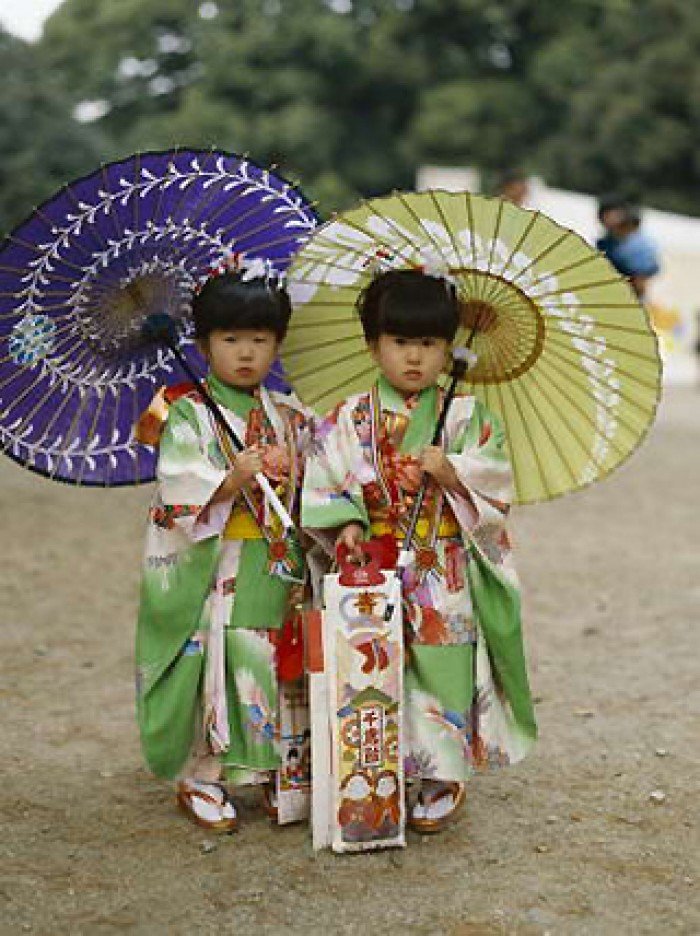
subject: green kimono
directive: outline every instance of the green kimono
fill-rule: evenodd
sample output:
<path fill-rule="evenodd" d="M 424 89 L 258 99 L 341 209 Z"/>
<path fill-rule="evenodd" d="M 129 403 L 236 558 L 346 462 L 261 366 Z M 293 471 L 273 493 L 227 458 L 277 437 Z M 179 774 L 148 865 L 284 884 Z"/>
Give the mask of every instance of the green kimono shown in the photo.
<path fill-rule="evenodd" d="M 206 751 L 220 758 L 222 776 L 235 782 L 251 782 L 280 765 L 277 723 L 278 693 L 274 647 L 269 634 L 281 628 L 291 605 L 290 584 L 273 575 L 268 545 L 241 498 L 209 504 L 230 469 L 232 453 L 201 398 L 194 391 L 180 397 L 170 408 L 160 444 L 156 491 L 149 514 L 136 643 L 137 681 L 137 713 L 143 751 L 147 764 L 156 775 L 171 778 L 180 775 L 194 751 Z M 293 396 L 260 390 L 254 396 L 230 387 L 210 375 L 207 384 L 239 438 L 262 447 L 264 471 L 292 512 L 301 478 L 300 459 L 307 423 L 302 407 Z M 272 542 L 280 532 L 256 485 L 250 488 L 253 505 Z"/>

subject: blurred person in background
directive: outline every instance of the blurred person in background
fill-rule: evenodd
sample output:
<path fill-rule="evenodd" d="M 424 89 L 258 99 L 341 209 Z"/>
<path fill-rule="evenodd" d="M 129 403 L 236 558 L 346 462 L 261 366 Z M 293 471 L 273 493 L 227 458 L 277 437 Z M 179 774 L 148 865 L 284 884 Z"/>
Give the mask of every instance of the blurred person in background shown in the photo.
<path fill-rule="evenodd" d="M 628 278 L 632 287 L 640 301 L 645 302 L 648 283 L 660 270 L 656 247 L 651 239 L 641 231 L 641 216 L 639 208 L 623 197 L 616 194 L 600 199 L 598 210 L 598 218 L 605 231 L 604 237 L 599 238 L 596 245 L 612 264 L 620 274 Z"/>
<path fill-rule="evenodd" d="M 521 171 L 513 169 L 502 173 L 498 181 L 496 192 L 497 196 L 514 204 L 519 207 L 525 207 L 530 195 L 529 177 Z"/>

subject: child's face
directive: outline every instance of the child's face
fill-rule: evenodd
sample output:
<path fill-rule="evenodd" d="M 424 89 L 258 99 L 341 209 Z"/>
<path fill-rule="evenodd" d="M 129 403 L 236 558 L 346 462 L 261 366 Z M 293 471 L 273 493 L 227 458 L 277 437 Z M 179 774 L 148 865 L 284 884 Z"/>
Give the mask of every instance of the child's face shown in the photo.
<path fill-rule="evenodd" d="M 625 237 L 635 229 L 636 225 L 628 219 L 627 212 L 623 209 L 614 208 L 604 211 L 601 218 L 601 223 L 612 236 L 619 238 Z"/>
<path fill-rule="evenodd" d="M 433 337 L 407 338 L 382 333 L 377 340 L 369 343 L 370 352 L 385 377 L 400 392 L 409 394 L 418 392 L 434 384 L 445 366 L 449 344 L 446 339 Z"/>
<path fill-rule="evenodd" d="M 197 343 L 208 362 L 211 372 L 224 383 L 237 388 L 247 390 L 256 388 L 266 377 L 276 357 L 279 343 L 274 332 L 262 329 L 219 329 L 214 331 L 205 339 Z"/>

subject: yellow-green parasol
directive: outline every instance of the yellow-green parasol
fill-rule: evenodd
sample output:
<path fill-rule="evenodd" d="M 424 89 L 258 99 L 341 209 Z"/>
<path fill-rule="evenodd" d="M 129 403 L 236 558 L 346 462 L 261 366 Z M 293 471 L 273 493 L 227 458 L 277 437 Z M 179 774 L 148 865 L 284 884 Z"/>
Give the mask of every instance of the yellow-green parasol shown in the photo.
<path fill-rule="evenodd" d="M 464 390 L 475 395 L 504 418 L 519 504 L 549 499 L 587 485 L 609 474 L 635 450 L 652 423 L 660 391 L 661 368 L 656 339 L 646 314 L 628 284 L 601 255 L 579 236 L 543 215 L 500 200 L 460 192 L 432 191 L 394 194 L 362 203 L 321 226 L 295 257 L 287 277 L 295 309 L 282 355 L 287 375 L 304 401 L 322 411 L 349 395 L 368 389 L 377 373 L 366 349 L 354 302 L 378 269 L 418 268 L 454 281 L 464 307 L 465 323 L 455 342 L 464 344 L 475 311 L 488 305 L 496 314 L 495 326 L 475 336 L 473 348 L 479 358 L 465 379 Z"/>

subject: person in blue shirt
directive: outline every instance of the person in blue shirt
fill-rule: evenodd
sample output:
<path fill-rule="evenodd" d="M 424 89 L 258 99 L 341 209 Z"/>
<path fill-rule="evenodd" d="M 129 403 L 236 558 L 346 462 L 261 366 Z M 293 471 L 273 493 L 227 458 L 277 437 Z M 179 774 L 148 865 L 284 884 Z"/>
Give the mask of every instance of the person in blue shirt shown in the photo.
<path fill-rule="evenodd" d="M 649 280 L 659 272 L 660 268 L 655 243 L 641 231 L 641 220 L 639 208 L 623 198 L 618 196 L 610 196 L 599 201 L 598 218 L 605 230 L 605 235 L 597 240 L 597 247 L 608 259 L 621 275 L 627 277 L 640 301 L 644 301 Z"/>

